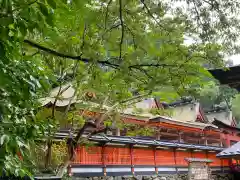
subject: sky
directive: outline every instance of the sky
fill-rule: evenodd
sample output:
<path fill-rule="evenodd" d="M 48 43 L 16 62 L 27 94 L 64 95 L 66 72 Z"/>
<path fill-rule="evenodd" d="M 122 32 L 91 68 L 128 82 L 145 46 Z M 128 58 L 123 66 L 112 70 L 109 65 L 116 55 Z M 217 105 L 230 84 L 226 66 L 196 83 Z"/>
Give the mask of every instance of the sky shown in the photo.
<path fill-rule="evenodd" d="M 240 65 L 240 54 L 236 55 L 234 55 L 227 57 L 226 58 L 227 61 L 229 59 L 232 60 L 234 65 Z M 187 8 L 188 5 L 182 1 L 175 2 L 174 0 L 174 4 L 173 2 L 172 7 L 176 7 L 174 8 L 180 7 L 184 9 L 188 9 Z M 193 43 L 193 41 L 190 37 L 190 39 L 186 37 L 185 36 L 184 44 L 185 44 L 189 45 Z"/>
<path fill-rule="evenodd" d="M 236 65 L 240 64 L 240 55 L 232 55 L 234 56 L 230 56 L 229 59 L 231 59 L 233 61 L 234 65 Z"/>

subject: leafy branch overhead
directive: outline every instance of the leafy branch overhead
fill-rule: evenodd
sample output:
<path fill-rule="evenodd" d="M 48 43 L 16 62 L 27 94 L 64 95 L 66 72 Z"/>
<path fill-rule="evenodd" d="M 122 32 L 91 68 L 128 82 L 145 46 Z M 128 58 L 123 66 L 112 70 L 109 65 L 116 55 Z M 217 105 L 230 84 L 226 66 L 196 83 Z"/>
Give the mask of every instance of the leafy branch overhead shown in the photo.
<path fill-rule="evenodd" d="M 31 156 L 29 150 L 39 139 L 48 139 L 48 150 L 51 146 L 52 130 L 58 130 L 60 122 L 57 117 L 67 118 L 73 109 L 70 102 L 79 102 L 83 106 L 85 92 L 92 92 L 97 94 L 95 103 L 109 106 L 116 111 L 129 105 L 128 100 L 145 95 L 149 96 L 158 95 L 162 101 L 170 100 L 179 95 L 187 94 L 199 88 L 211 77 L 203 66 L 219 67 L 224 65 L 224 59 L 228 54 L 239 52 L 239 47 L 236 43 L 239 37 L 239 4 L 237 0 L 181 0 L 177 1 L 173 0 L 158 1 L 146 0 L 73 0 L 66 1 L 55 0 L 1 0 L 0 5 L 0 98 L 1 141 L 0 167 L 9 173 L 17 176 L 32 175 L 37 169 Z M 53 99 L 53 108 L 49 110 L 39 110 L 38 98 Z M 70 82 L 76 90 L 69 101 L 64 100 L 65 92 L 63 86 Z M 76 117 L 81 128 L 75 141 L 80 141 L 86 122 L 80 117 Z M 108 119 L 111 110 L 102 117 L 94 119 L 94 126 L 102 123 L 103 119 Z M 65 104 L 66 108 L 60 114 L 55 106 L 60 101 Z M 59 93 L 52 95 L 51 90 L 56 87 L 61 87 Z M 103 131 L 102 127 L 97 127 L 89 135 Z M 16 156 L 16 152 L 20 152 L 23 160 Z M 147 131 L 140 134 L 150 134 Z M 38 116 L 42 111 L 44 115 Z M 110 118 L 111 122 L 115 118 Z"/>

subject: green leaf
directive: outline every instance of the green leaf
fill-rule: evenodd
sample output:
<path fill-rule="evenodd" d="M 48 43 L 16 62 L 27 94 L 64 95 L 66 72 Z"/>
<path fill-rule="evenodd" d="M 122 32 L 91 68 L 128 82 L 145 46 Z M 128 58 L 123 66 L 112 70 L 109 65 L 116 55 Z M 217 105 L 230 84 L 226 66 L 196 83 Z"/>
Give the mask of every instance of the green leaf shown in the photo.
<path fill-rule="evenodd" d="M 15 29 L 14 24 L 11 24 L 7 27 L 9 27 L 9 29 Z"/>
<path fill-rule="evenodd" d="M 15 33 L 13 32 L 15 31 L 10 30 L 8 34 L 10 37 L 13 37 Z"/>
<path fill-rule="evenodd" d="M 5 134 L 1 136 L 0 140 L 0 144 L 3 145 L 3 144 L 8 142 L 9 140 L 9 136 Z"/>
<path fill-rule="evenodd" d="M 48 10 L 47 6 L 45 4 L 38 2 L 39 8 L 42 14 L 47 17 L 49 13 Z"/>
<path fill-rule="evenodd" d="M 10 24 L 13 23 L 13 19 L 10 17 L 5 17 L 1 18 L 1 25 L 6 27 Z"/>
<path fill-rule="evenodd" d="M 49 13 L 47 17 L 46 15 L 46 21 L 48 25 L 53 26 L 54 26 L 53 14 Z"/>
<path fill-rule="evenodd" d="M 55 0 L 47 0 L 47 3 L 54 9 L 56 9 L 56 5 L 57 7 Z"/>
<path fill-rule="evenodd" d="M 24 22 L 23 21 L 19 21 L 18 26 L 21 33 L 23 37 L 25 37 L 27 33 L 27 28 Z"/>

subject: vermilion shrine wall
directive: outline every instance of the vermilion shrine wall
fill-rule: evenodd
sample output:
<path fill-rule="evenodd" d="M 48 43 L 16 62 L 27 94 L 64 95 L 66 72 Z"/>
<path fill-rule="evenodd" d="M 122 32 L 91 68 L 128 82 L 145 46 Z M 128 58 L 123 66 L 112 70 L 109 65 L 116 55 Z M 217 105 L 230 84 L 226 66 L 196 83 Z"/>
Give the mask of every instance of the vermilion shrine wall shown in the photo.
<path fill-rule="evenodd" d="M 178 150 L 174 151 L 174 149 L 159 149 L 137 148 L 117 147 L 109 146 L 103 147 L 99 146 L 95 146 L 87 149 L 83 147 L 77 149 L 77 154 L 75 160 L 72 164 L 87 165 L 135 165 L 168 166 L 189 166 L 185 159 L 186 158 L 203 158 L 210 159 L 214 162 L 209 165 L 215 167 L 224 167 L 229 166 L 228 160 L 222 160 L 216 157 L 216 152 L 208 152 L 200 151 L 202 152 L 191 151 L 185 150 L 187 151 L 182 151 Z"/>

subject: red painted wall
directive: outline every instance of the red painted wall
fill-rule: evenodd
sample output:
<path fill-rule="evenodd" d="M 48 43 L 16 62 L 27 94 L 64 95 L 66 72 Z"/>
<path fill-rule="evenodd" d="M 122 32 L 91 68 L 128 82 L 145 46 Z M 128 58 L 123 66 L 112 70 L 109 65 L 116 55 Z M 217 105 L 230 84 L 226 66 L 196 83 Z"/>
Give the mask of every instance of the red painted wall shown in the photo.
<path fill-rule="evenodd" d="M 87 149 L 83 147 L 77 149 L 77 154 L 74 164 L 91 165 L 150 165 L 154 166 L 155 164 L 158 166 L 187 166 L 188 164 L 184 158 L 207 158 L 213 160 L 213 163 L 210 164 L 210 166 L 228 166 L 228 160 L 222 160 L 216 157 L 216 153 L 208 153 L 201 151 L 202 152 L 179 151 L 175 151 L 175 153 L 173 149 L 167 149 L 165 150 L 161 149 L 157 149 L 156 152 L 152 149 L 142 148 L 132 148 L 132 159 L 131 156 L 131 148 L 123 147 L 100 147 L 92 147 Z"/>

